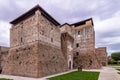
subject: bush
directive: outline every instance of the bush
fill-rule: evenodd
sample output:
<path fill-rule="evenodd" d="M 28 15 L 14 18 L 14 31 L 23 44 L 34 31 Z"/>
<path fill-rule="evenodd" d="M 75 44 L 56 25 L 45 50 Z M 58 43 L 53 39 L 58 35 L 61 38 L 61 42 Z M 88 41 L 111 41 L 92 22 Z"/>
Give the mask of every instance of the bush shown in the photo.
<path fill-rule="evenodd" d="M 111 54 L 112 59 L 116 60 L 114 61 L 119 61 L 120 59 L 120 52 L 116 52 Z"/>
<path fill-rule="evenodd" d="M 0 78 L 0 80 L 14 80 L 12 79 Z"/>

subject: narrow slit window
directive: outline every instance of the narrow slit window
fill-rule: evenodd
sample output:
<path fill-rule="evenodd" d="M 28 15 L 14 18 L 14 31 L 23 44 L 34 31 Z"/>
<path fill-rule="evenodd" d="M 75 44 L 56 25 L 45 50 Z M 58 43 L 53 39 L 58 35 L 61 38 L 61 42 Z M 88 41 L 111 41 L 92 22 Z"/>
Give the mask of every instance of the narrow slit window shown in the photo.
<path fill-rule="evenodd" d="M 80 35 L 80 31 L 78 31 L 78 35 Z"/>
<path fill-rule="evenodd" d="M 51 38 L 51 42 L 53 42 L 53 38 Z"/>
<path fill-rule="evenodd" d="M 21 42 L 23 42 L 23 38 L 21 38 Z"/>

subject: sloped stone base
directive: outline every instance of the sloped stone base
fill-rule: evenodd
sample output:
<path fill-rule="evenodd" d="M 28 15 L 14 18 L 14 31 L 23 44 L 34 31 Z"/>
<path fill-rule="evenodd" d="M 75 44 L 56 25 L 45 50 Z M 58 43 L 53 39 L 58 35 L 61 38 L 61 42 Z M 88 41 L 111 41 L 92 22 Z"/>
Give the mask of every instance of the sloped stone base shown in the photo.
<path fill-rule="evenodd" d="M 11 48 L 9 52 L 8 58 L 4 66 L 3 71 L 2 73 L 5 74 L 20 76 L 35 77 L 41 77 L 53 74 L 62 72 L 67 71 L 67 65 L 65 60 L 61 51 L 62 50 L 58 48 L 48 44 L 48 45 L 45 43 L 41 43 L 37 41 L 33 43 L 31 43 L 28 45 L 21 46 L 19 47 Z"/>
<path fill-rule="evenodd" d="M 55 46 L 50 45 L 52 46 L 48 45 L 50 44 L 39 43 L 39 57 L 40 55 L 39 62 L 40 66 L 39 67 L 40 72 L 39 76 L 41 77 L 49 75 L 58 73 L 67 71 L 68 70 L 67 67 L 67 62 L 64 57 L 62 51 L 61 53 L 61 49 Z"/>
<path fill-rule="evenodd" d="M 6 62 L 5 63 L 3 70 L 3 72 L 1 73 L 6 74 L 18 76 L 23 76 L 34 77 L 38 77 L 38 67 L 37 69 L 38 63 L 38 42 L 33 42 L 35 43 L 30 43 L 29 45 L 25 45 L 17 47 L 11 48 L 9 51 L 8 57 Z"/>
<path fill-rule="evenodd" d="M 73 57 L 74 61 L 73 59 L 74 63 L 74 66 L 72 67 L 76 68 L 74 69 L 79 68 L 77 67 L 82 65 L 82 68 L 87 69 L 97 69 L 101 68 L 101 65 L 97 58 L 96 54 L 92 51 L 88 51 L 90 52 L 82 53 L 77 56 L 74 55 L 74 59 Z"/>

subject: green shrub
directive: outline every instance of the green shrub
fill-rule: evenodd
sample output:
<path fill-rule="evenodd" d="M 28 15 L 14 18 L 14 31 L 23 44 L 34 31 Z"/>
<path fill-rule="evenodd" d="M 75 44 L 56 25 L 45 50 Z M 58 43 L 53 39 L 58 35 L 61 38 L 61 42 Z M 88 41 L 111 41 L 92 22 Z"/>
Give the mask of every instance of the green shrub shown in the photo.
<path fill-rule="evenodd" d="M 12 79 L 0 78 L 0 80 L 14 80 Z"/>

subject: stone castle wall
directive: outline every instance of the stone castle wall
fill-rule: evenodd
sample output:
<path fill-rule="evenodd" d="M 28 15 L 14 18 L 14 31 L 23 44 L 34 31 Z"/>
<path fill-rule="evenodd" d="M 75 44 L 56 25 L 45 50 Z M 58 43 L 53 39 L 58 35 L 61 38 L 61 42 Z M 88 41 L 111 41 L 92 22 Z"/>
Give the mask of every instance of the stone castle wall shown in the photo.
<path fill-rule="evenodd" d="M 12 28 L 10 30 L 10 46 L 13 47 L 14 47 L 26 44 L 34 41 L 38 40 L 37 36 L 38 38 L 38 30 L 36 20 L 36 15 L 32 15 L 32 16 L 25 20 L 15 25 L 12 25 Z"/>
<path fill-rule="evenodd" d="M 43 41 L 47 43 L 49 43 L 56 46 L 61 47 L 61 42 L 60 35 L 61 37 L 59 26 L 54 25 L 53 23 L 49 21 L 44 17 L 42 15 L 39 11 L 35 12 L 37 13 L 38 19 L 38 28 L 39 34 L 38 32 L 39 38 L 39 40 Z"/>
<path fill-rule="evenodd" d="M 56 46 L 52 46 L 52 45 L 41 42 L 39 42 L 39 65 L 40 63 L 39 68 L 39 76 L 41 77 L 49 75 L 58 73 L 67 71 L 68 70 L 67 66 L 67 62 L 64 57 L 62 52 L 61 49 L 57 48 Z"/>
<path fill-rule="evenodd" d="M 102 66 L 107 66 L 108 62 L 107 64 L 108 59 L 107 61 L 107 56 L 106 47 L 100 47 L 95 49 L 95 53 L 97 54 L 97 57 L 100 62 Z"/>
<path fill-rule="evenodd" d="M 95 35 L 94 30 L 94 28 L 92 24 L 91 20 L 88 21 L 87 20 L 85 24 L 79 26 L 75 26 L 73 29 L 75 42 L 74 45 L 74 59 L 73 57 L 74 64 L 74 68 L 76 68 L 81 65 L 84 67 L 82 68 L 99 68 L 102 66 L 100 65 L 99 64 L 99 63 L 97 59 L 97 57 L 95 53 L 95 38 L 94 33 Z"/>
<path fill-rule="evenodd" d="M 15 25 L 12 25 L 12 27 L 10 31 L 10 36 L 11 36 L 10 40 L 10 44 L 11 48 L 10 47 L 8 58 L 5 64 L 5 66 L 2 73 L 5 74 L 16 75 L 34 77 L 41 77 L 65 71 L 67 70 L 67 66 L 64 65 L 67 65 L 62 53 L 61 48 L 60 30 L 59 30 L 58 26 L 56 26 L 49 21 L 43 16 L 39 10 L 37 10 L 34 15 L 33 15 L 26 19 Z M 44 46 L 43 44 L 44 42 Z M 62 67 L 59 67 L 60 66 Z M 54 70 L 51 70 L 52 69 Z"/>
<path fill-rule="evenodd" d="M 72 69 L 73 69 L 73 50 L 74 38 L 71 36 L 70 35 L 68 32 L 63 32 L 65 33 L 61 33 L 61 46 L 62 52 L 67 62 L 67 67 L 68 65 L 69 70 Z"/>
<path fill-rule="evenodd" d="M 31 43 L 24 45 L 16 47 L 10 49 L 9 52 L 8 58 L 3 69 L 3 72 L 1 73 L 6 74 L 13 75 L 22 76 L 37 77 L 38 71 L 38 63 L 37 65 L 38 61 L 38 42 L 34 42 L 32 43 Z"/>
<path fill-rule="evenodd" d="M 0 46 L 0 74 L 1 74 L 5 61 L 6 61 L 9 49 L 9 47 L 6 47 Z"/>
<path fill-rule="evenodd" d="M 37 69 L 38 63 L 37 65 L 38 61 L 38 34 L 37 21 L 36 23 L 37 17 L 35 13 L 34 15 L 32 15 L 28 18 L 22 21 L 17 24 L 13 24 L 11 29 L 10 30 L 10 48 L 7 60 L 5 63 L 5 65 L 3 69 L 3 72 L 1 73 L 5 74 L 16 75 L 24 76 L 37 77 L 38 75 L 38 67 Z"/>
<path fill-rule="evenodd" d="M 39 7 L 31 9 L 33 10 L 32 15 L 27 12 L 29 14 L 26 16 L 31 15 L 29 17 L 23 20 L 17 20 L 20 21 L 16 24 L 12 23 L 12 27 L 10 30 L 10 48 L 7 60 L 6 59 L 2 73 L 5 74 L 34 77 L 41 77 L 66 71 L 68 70 L 69 66 L 69 61 L 71 65 L 71 68 L 73 63 L 73 68 L 78 68 L 81 64 L 83 68 L 88 68 L 86 69 L 95 68 L 101 68 L 101 63 L 106 64 L 104 63 L 108 61 L 102 62 L 102 59 L 106 59 L 105 50 L 106 49 L 96 49 L 95 51 L 95 34 L 92 19 L 85 21 L 78 23 L 75 24 L 77 25 L 70 24 L 72 25 L 67 24 L 67 23 L 62 26 L 56 26 L 56 24 L 58 25 L 46 12 Z M 98 55 L 102 56 L 100 57 L 100 59 Z M 65 35 L 62 34 L 65 32 Z M 104 54 L 99 54 L 102 53 Z"/>

